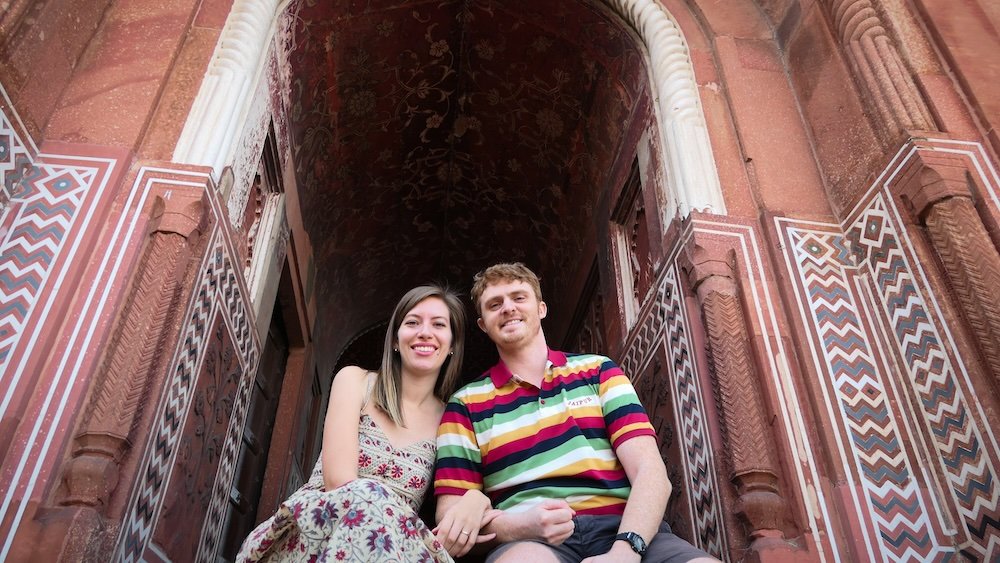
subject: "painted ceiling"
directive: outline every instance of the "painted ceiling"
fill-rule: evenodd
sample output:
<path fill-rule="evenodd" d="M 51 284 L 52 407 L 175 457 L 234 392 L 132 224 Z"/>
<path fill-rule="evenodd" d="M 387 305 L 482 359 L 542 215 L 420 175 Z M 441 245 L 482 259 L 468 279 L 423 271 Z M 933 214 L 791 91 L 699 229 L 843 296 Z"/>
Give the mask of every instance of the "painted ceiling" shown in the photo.
<path fill-rule="evenodd" d="M 633 32 L 602 4 L 567 0 L 368 0 L 298 0 L 286 10 L 280 37 L 289 71 L 287 120 L 305 226 L 314 249 L 318 348 L 336 355 L 351 338 L 385 318 L 400 295 L 412 286 L 437 279 L 467 292 L 473 273 L 496 261 L 523 260 L 539 272 L 549 304 L 591 267 L 598 207 L 638 107 L 648 107 L 646 69 Z"/>

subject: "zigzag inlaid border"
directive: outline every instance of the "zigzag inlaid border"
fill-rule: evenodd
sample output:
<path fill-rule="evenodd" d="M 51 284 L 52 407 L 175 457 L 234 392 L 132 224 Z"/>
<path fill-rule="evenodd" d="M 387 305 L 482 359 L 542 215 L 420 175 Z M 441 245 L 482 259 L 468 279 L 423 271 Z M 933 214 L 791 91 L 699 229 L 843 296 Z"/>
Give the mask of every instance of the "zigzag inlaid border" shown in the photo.
<path fill-rule="evenodd" d="M 243 373 L 223 448 L 210 503 L 201 532 L 197 560 L 214 562 L 239 449 L 239 443 L 250 399 L 250 391 L 259 358 L 259 346 L 250 313 L 246 287 L 232 258 L 235 254 L 225 231 L 225 216 L 215 196 L 211 195 L 212 211 L 215 215 L 214 227 L 195 287 L 196 291 L 187 312 L 165 391 L 139 473 L 140 479 L 133 490 L 118 539 L 114 560 L 129 562 L 141 560 L 159 521 L 163 498 L 176 457 L 176 447 L 184 428 L 206 346 L 207 332 L 217 315 L 222 316 L 238 350 Z"/>
<path fill-rule="evenodd" d="M 864 505 L 853 490 L 855 507 L 872 528 L 864 531 L 876 538 L 877 559 L 890 560 L 908 559 L 947 560 L 960 553 L 985 560 L 1000 558 L 1000 483 L 997 471 L 998 447 L 963 363 L 934 296 L 925 297 L 928 279 L 914 253 L 906 228 L 887 186 L 918 150 L 938 150 L 967 155 L 988 191 L 988 201 L 996 206 L 998 177 L 978 144 L 932 139 L 904 146 L 843 225 L 775 218 L 780 238 L 784 239 L 787 265 L 796 280 L 796 298 L 807 326 L 816 369 L 827 375 L 827 406 L 849 439 L 839 444 L 846 471 L 864 485 Z M 872 330 L 880 329 L 890 357 L 877 362 Z M 954 512 L 960 520 L 955 531 L 942 511 Z M 922 453 L 917 458 L 900 444 L 901 440 Z"/>
<path fill-rule="evenodd" d="M 238 264 L 233 264 L 230 259 L 235 255 L 230 252 L 225 257 L 226 283 L 220 294 L 225 300 L 225 321 L 234 341 L 240 349 L 244 376 L 240 381 L 212 492 L 212 496 L 202 529 L 196 559 L 200 563 L 214 563 L 217 559 L 230 497 L 230 493 L 238 462 L 244 428 L 250 405 L 260 351 L 254 336 L 254 324 L 248 316 L 249 298 L 245 291 L 246 286 L 238 284 L 236 272 L 242 271 Z"/>
<path fill-rule="evenodd" d="M 712 447 L 705 419 L 702 395 L 690 347 L 689 326 L 684 315 L 685 310 L 675 266 L 671 265 L 662 272 L 639 315 L 623 352 L 621 364 L 626 373 L 638 373 L 658 347 L 664 345 L 670 354 L 669 360 L 675 423 L 683 440 L 682 458 L 689 503 L 688 510 L 698 547 L 719 558 L 726 558 L 728 551 L 724 524 L 721 513 L 722 501 L 715 478 Z"/>
<path fill-rule="evenodd" d="M 117 159 L 108 157 L 42 153 L 33 158 L 4 112 L 0 112 L 0 292 L 0 417 L 4 417 L 31 393 L 31 399 L 38 408 L 18 429 L 16 443 L 2 462 L 5 477 L 0 484 L 0 560 L 5 560 L 37 484 L 45 482 L 55 463 L 53 446 L 66 431 L 63 421 L 70 397 L 79 392 L 80 372 L 68 367 L 68 357 L 82 355 L 81 349 L 62 348 L 44 353 L 53 355 L 45 373 L 27 373 L 27 366 L 35 358 L 47 316 L 65 291 L 72 260 L 94 218 L 109 202 L 109 187 L 117 170 Z M 79 316 L 68 322 L 60 338 L 69 335 L 75 337 L 87 320 Z M 47 383 L 36 389 L 41 379 Z"/>
<path fill-rule="evenodd" d="M 894 561 L 918 560 L 939 561 L 954 553 L 931 524 L 932 520 L 940 520 L 940 516 L 920 492 L 919 481 L 912 466 L 916 463 L 903 451 L 904 430 L 898 426 L 899 413 L 895 411 L 885 371 L 873 353 L 879 344 L 872 342 L 862 321 L 863 314 L 851 282 L 859 274 L 843 236 L 834 232 L 789 228 L 786 232 L 796 260 L 802 286 L 808 289 L 805 300 L 816 334 L 814 345 L 819 351 L 826 376 L 827 404 L 837 412 L 831 415 L 846 429 L 847 441 L 841 447 L 850 458 L 854 474 L 864 495 L 864 514 L 870 515 L 874 532 L 864 529 L 869 558 Z M 855 503 L 863 502 L 855 496 Z"/>
<path fill-rule="evenodd" d="M 907 370 L 908 381 L 922 408 L 922 418 L 932 437 L 935 457 L 948 481 L 950 492 L 964 522 L 961 527 L 968 535 L 965 541 L 989 561 L 1000 556 L 1000 475 L 987 449 L 997 452 L 996 444 L 986 437 L 962 386 L 925 300 L 922 296 L 900 242 L 897 228 L 887 208 L 886 195 L 878 194 L 846 233 L 856 262 L 869 268 L 882 312 L 891 322 L 892 333 Z"/>
<path fill-rule="evenodd" d="M 759 341 L 761 364 L 761 386 L 772 386 L 775 394 L 777 418 L 772 422 L 776 432 L 781 428 L 784 433 L 776 435 L 777 440 L 783 437 L 795 461 L 787 467 L 786 477 L 789 488 L 784 495 L 790 504 L 799 499 L 799 507 L 805 515 L 819 561 L 839 560 L 838 534 L 832 526 L 829 501 L 818 468 L 811 431 L 803 415 L 801 406 L 804 400 L 793 379 L 787 361 L 788 353 L 784 343 L 789 336 L 779 317 L 772 291 L 775 286 L 761 247 L 759 233 L 753 224 L 738 220 L 702 214 L 691 219 L 683 234 L 679 237 L 678 248 L 690 246 L 694 237 L 705 243 L 713 242 L 732 249 L 736 268 L 743 278 L 742 291 L 749 313 L 745 320 L 762 336 Z"/>
<path fill-rule="evenodd" d="M 0 417 L 6 411 L 11 393 L 18 383 L 13 379 L 18 370 L 9 368 L 15 347 L 21 342 L 25 328 L 60 254 L 70 241 L 67 235 L 77 220 L 84 199 L 92 187 L 100 182 L 105 163 L 90 166 L 70 165 L 45 160 L 33 161 L 5 115 L 0 111 L 0 249 L 0 388 L 7 390 L 0 406 Z"/>

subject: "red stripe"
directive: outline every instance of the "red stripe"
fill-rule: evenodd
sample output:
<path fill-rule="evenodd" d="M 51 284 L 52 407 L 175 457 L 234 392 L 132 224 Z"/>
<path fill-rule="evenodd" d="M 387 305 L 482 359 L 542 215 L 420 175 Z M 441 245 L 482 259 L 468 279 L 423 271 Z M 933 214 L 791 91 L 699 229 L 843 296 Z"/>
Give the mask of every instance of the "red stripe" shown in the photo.
<path fill-rule="evenodd" d="M 623 370 L 618 366 L 616 365 L 604 371 L 601 375 L 601 384 L 603 384 L 614 377 L 620 376 L 625 377 Z"/>
<path fill-rule="evenodd" d="M 611 470 L 602 470 L 592 469 L 574 474 L 573 477 L 587 478 L 601 481 L 602 482 L 612 482 L 627 477 L 623 469 Z"/>
<path fill-rule="evenodd" d="M 596 507 L 587 509 L 577 510 L 577 515 L 621 515 L 624 513 L 625 503 Z"/>
<path fill-rule="evenodd" d="M 506 405 L 516 401 L 526 396 L 534 398 L 535 394 L 528 389 L 520 387 L 518 387 L 507 393 L 495 392 L 492 397 L 480 402 L 467 403 L 466 407 L 471 414 L 476 414 L 485 411 L 495 411 Z"/>
<path fill-rule="evenodd" d="M 610 422 L 608 426 L 610 434 L 613 434 L 625 426 L 633 424 L 649 424 L 649 419 L 644 413 L 638 412 L 633 412 L 619 417 Z"/>
<path fill-rule="evenodd" d="M 513 441 L 502 446 L 492 448 L 489 453 L 488 460 L 492 463 L 512 453 L 517 453 L 532 449 L 537 444 L 543 441 L 557 437 L 578 426 L 584 428 L 603 427 L 603 419 L 599 417 L 586 417 L 567 420 L 558 425 L 546 427 L 529 434 L 522 438 Z"/>
<path fill-rule="evenodd" d="M 638 428 L 622 435 L 611 445 L 614 449 L 618 448 L 620 444 L 634 437 L 641 436 L 652 436 L 656 438 L 655 432 L 650 428 Z"/>
<path fill-rule="evenodd" d="M 434 496 L 451 495 L 462 496 L 469 490 L 456 487 L 439 487 L 435 486 L 434 491 Z"/>
<path fill-rule="evenodd" d="M 596 375 L 600 365 L 596 363 L 592 368 L 586 369 L 582 371 L 572 372 L 559 375 L 552 380 L 553 385 L 548 386 L 545 388 L 552 388 L 569 384 L 579 380 L 586 380 L 593 379 L 594 375 Z"/>
<path fill-rule="evenodd" d="M 471 432 L 472 428 L 468 418 L 461 413 L 452 411 L 446 411 L 442 417 L 441 424 L 448 423 L 452 423 L 457 424 L 467 429 Z"/>

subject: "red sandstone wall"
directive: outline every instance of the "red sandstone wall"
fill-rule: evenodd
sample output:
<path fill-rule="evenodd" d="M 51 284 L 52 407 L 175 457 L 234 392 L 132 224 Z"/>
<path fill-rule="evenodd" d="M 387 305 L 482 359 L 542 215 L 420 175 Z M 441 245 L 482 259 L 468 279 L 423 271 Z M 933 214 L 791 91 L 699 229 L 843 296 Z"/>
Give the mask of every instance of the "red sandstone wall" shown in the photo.
<path fill-rule="evenodd" d="M 996 254 L 996 180 L 997 66 L 985 53 L 997 52 L 998 9 L 988 2 L 915 2 L 825 2 L 692 3 L 664 1 L 686 34 L 730 217 L 700 216 L 666 225 L 651 217 L 648 281 L 651 293 L 634 327 L 622 326 L 616 300 L 617 276 L 606 229 L 585 245 L 598 251 L 600 280 L 596 330 L 631 371 L 655 421 L 678 494 L 671 514 L 681 531 L 721 555 L 739 558 L 751 543 L 760 560 L 810 559 L 821 550 L 859 561 L 878 551 L 915 549 L 906 529 L 885 524 L 894 518 L 924 533 L 938 555 L 953 547 L 944 522 L 958 522 L 958 539 L 981 548 L 995 534 L 996 505 L 985 501 L 996 458 L 998 330 L 992 290 L 999 283 Z M 133 162 L 168 160 L 231 3 L 124 1 L 120 2 L 16 2 L 1 18 L 0 78 L 34 140 L 64 141 L 59 150 L 81 156 L 83 144 L 111 149 L 119 174 L 109 187 L 118 217 L 137 212 L 145 225 L 154 212 L 121 204 L 141 176 Z M 21 555 L 27 559 L 37 543 L 97 524 L 87 510 L 101 511 L 137 537 L 153 538 L 177 557 L 187 556 L 201 530 L 192 522 L 183 542 L 175 542 L 140 505 L 160 498 L 122 497 L 143 474 L 166 478 L 171 458 L 160 454 L 123 461 L 118 493 L 99 490 L 107 474 L 80 472 L 77 483 L 55 483 L 63 458 L 114 457 L 116 450 L 71 441 L 70 431 L 100 420 L 102 409 L 85 410 L 86 393 L 75 393 L 61 415 L 37 488 L 26 501 L 27 519 L 48 516 L 49 528 L 24 529 Z M 89 238 L 129 244 L 118 295 L 103 312 L 128 309 L 123 286 L 153 234 L 141 231 L 129 243 L 93 232 Z M 881 472 L 907 470 L 917 485 L 877 499 L 865 479 Z M 882 43 L 876 57 L 854 34 L 858 30 L 842 12 L 867 7 L 880 24 L 866 29 Z M 187 411 L 165 408 L 137 414 L 137 427 L 177 439 L 167 420 Z M 84 548 L 106 553 L 118 529 L 93 542 L 52 543 L 53 554 L 74 559 Z M 5 453 L 22 437 L 26 453 L 36 437 L 6 420 L 0 431 Z M 636 114 L 629 142 L 656 145 L 663 139 L 641 135 L 650 117 L 646 106 Z M 33 410 L 28 397 L 51 381 L 41 377 L 11 399 L 21 414 Z M 615 171 L 600 212 L 610 213 L 627 166 Z M 890 414 L 856 426 L 849 416 L 860 405 Z M 163 370 L 152 375 L 150 396 L 160 397 L 171 381 Z M 894 442 L 894 464 L 878 460 L 886 452 L 853 444 Z M 655 177 L 642 196 L 648 204 L 667 180 Z M 5 457 L 4 479 L 19 486 L 24 483 Z M 208 261 L 197 282 L 210 284 L 219 274 Z M 217 350 L 251 346 L 245 333 Z M 943 400 L 952 418 L 922 407 Z M 225 253 L 233 244 L 217 233 L 213 249 Z M 213 457 L 196 481 L 227 463 Z M 219 511 L 203 494 L 189 505 Z M 66 302 L 57 311 L 87 311 L 79 301 Z M 832 287 L 850 298 L 822 301 Z M 842 356 L 869 362 L 842 369 Z M 204 460 L 195 454 L 179 466 L 186 470 Z M 55 346 L 59 326 L 39 340 Z M 918 354 L 905 346 L 915 335 L 923 347 Z M 229 381 L 226 395 L 235 402 L 240 390 Z M 871 512 L 857 499 L 890 507 Z M 225 222 L 216 204 L 210 224 Z M 184 513 L 175 498 L 166 513 Z M 218 330 L 221 317 L 200 320 Z M 912 316 L 893 307 L 902 298 Z M 177 320 L 171 338 L 189 326 Z M 149 446 L 133 436 L 136 453 Z M 926 369 L 921 354 L 939 361 Z M 957 500 L 965 486 L 973 501 Z M 179 472 L 167 486 L 179 491 Z M 974 444 L 980 456 L 962 457 Z M 735 446 L 757 444 L 749 453 Z M 109 331 L 115 318 L 100 321 Z"/>
<path fill-rule="evenodd" d="M 47 1 L 16 1 L 0 20 L 0 37 L 4 37 L 0 59 L 0 78 L 34 141 L 53 140 L 119 147 L 135 151 L 146 145 L 140 156 L 155 159 L 168 159 L 231 6 L 231 0 L 188 0 L 177 2 L 130 0 L 122 2 L 57 0 Z"/>

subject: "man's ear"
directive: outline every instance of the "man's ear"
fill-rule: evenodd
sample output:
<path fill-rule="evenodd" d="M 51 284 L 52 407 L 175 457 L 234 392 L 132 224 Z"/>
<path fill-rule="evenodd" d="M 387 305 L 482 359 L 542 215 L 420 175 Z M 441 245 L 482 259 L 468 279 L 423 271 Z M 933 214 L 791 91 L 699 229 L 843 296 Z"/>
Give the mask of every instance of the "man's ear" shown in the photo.
<path fill-rule="evenodd" d="M 477 325 L 483 332 L 487 332 L 486 328 L 482 319 L 483 318 L 477 318 Z"/>
<path fill-rule="evenodd" d="M 547 312 L 547 306 L 545 302 L 540 300 L 539 305 L 539 318 L 542 319 L 546 318 Z"/>

